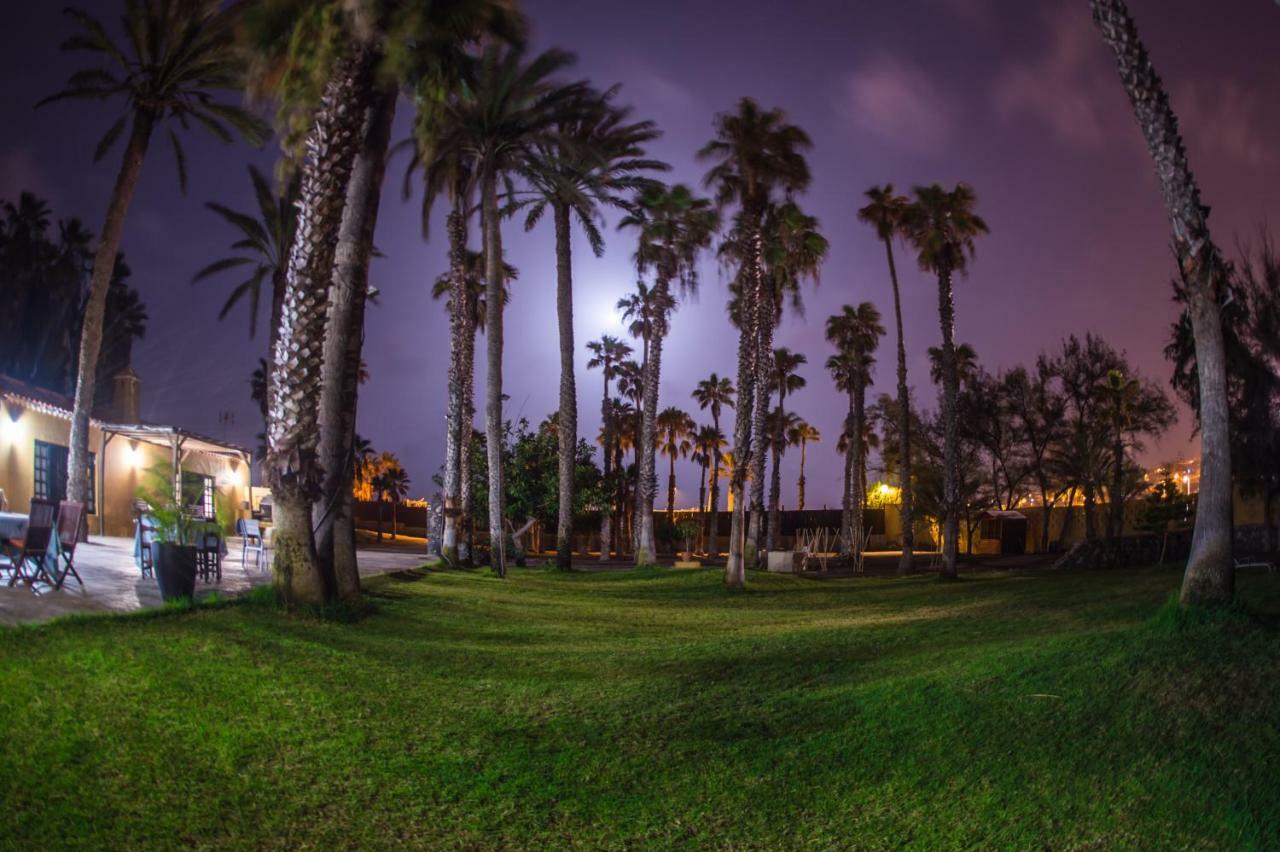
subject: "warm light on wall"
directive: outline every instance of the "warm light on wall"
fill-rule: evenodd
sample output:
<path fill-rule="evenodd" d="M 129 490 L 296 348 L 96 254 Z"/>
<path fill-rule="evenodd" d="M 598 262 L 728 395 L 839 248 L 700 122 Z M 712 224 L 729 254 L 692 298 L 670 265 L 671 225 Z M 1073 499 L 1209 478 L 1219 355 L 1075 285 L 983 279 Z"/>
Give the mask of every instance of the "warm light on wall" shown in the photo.
<path fill-rule="evenodd" d="M 130 439 L 128 448 L 126 450 L 126 459 L 130 467 L 136 468 L 140 466 L 141 462 L 141 453 L 139 443 L 136 439 Z"/>
<path fill-rule="evenodd" d="M 15 403 L 11 402 L 7 404 L 8 411 L 0 415 L 0 436 L 6 443 L 15 443 L 21 438 L 23 429 L 22 420 L 23 409 Z"/>

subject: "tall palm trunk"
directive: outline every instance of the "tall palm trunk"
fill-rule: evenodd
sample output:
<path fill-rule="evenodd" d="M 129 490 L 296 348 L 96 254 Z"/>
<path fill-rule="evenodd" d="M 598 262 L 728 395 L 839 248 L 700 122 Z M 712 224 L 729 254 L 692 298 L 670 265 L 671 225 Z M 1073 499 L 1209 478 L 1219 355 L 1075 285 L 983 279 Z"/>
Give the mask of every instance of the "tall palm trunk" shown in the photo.
<path fill-rule="evenodd" d="M 461 421 L 459 425 L 459 479 L 460 525 L 459 557 L 465 567 L 473 567 L 474 549 L 474 494 L 473 471 L 475 428 L 474 371 L 476 340 L 476 329 L 475 320 L 478 307 L 469 301 L 463 318 L 461 340 L 461 350 L 459 371 L 461 376 Z"/>
<path fill-rule="evenodd" d="M 902 528 L 902 549 L 897 570 L 898 576 L 904 576 L 914 571 L 914 528 L 911 474 L 911 429 L 910 404 L 900 291 L 891 238 L 885 238 L 885 245 L 893 292 L 897 340 L 897 383 L 898 405 L 900 516 Z"/>
<path fill-rule="evenodd" d="M 336 249 L 327 328 L 324 344 L 319 412 L 320 441 L 319 452 L 323 474 L 321 494 L 312 511 L 318 557 L 325 571 L 333 574 L 337 597 L 348 601 L 359 597 L 360 583 L 355 548 L 354 497 L 352 492 L 354 440 L 369 272 L 397 94 L 395 87 L 379 87 L 372 92 L 361 150 L 355 161 L 347 191 L 347 202 Z"/>
<path fill-rule="evenodd" d="M 609 389 L 609 374 L 611 366 L 607 357 L 602 365 L 603 379 L 603 393 L 601 410 L 603 430 L 603 449 L 602 456 L 603 480 L 607 489 L 613 470 L 613 431 Z M 609 495 L 601 509 L 600 548 L 602 562 L 610 559 L 612 546 L 612 526 L 614 507 L 612 495 Z"/>
<path fill-rule="evenodd" d="M 461 510 L 463 434 L 466 408 L 463 366 L 464 335 L 472 332 L 466 327 L 471 308 L 466 277 L 466 198 L 458 191 L 447 224 L 450 264 L 450 324 L 452 356 L 448 378 L 448 397 L 446 413 L 446 454 L 443 483 L 443 525 L 441 554 L 447 563 L 456 564 L 458 557 L 458 532 Z"/>
<path fill-rule="evenodd" d="M 698 501 L 699 512 L 703 512 L 707 511 L 707 490 L 708 466 L 704 462 L 701 466 L 699 489 L 699 503 Z M 673 484 L 674 486 L 674 474 L 673 476 Z"/>
<path fill-rule="evenodd" d="M 1123 536 L 1124 499 L 1123 494 L 1123 473 L 1124 449 L 1122 433 L 1118 429 L 1113 439 L 1113 467 L 1109 511 L 1108 534 L 1112 539 L 1117 539 Z"/>
<path fill-rule="evenodd" d="M 676 454 L 672 453 L 669 457 L 669 471 L 667 493 L 667 509 L 668 523 L 674 525 L 674 503 L 676 487 L 675 466 L 676 458 Z"/>
<path fill-rule="evenodd" d="M 866 530 L 864 516 L 866 488 L 866 444 L 864 436 L 865 422 L 865 386 L 860 376 L 855 376 L 853 383 L 852 413 L 853 435 L 851 450 L 853 458 L 853 474 L 850 484 L 853 492 L 850 497 L 851 519 L 851 528 L 854 534 L 852 551 L 854 555 L 860 556 L 865 548 L 865 534 Z"/>
<path fill-rule="evenodd" d="M 489 489 L 488 499 L 491 565 L 498 577 L 506 577 L 506 560 L 504 526 L 504 473 L 502 469 L 502 409 L 503 295 L 504 277 L 497 190 L 497 176 L 491 168 L 486 168 L 482 182 L 483 223 L 486 282 L 486 336 L 487 360 L 486 435 Z"/>
<path fill-rule="evenodd" d="M 845 432 L 845 448 L 843 468 L 842 508 L 840 538 L 840 556 L 845 559 L 851 558 L 853 550 L 852 532 L 854 523 L 852 503 L 853 493 L 852 481 L 855 473 L 852 437 L 854 426 L 854 396 L 851 389 L 848 394 L 848 407 L 844 424 Z"/>
<path fill-rule="evenodd" d="M 555 231 L 557 278 L 556 303 L 559 332 L 560 354 L 559 423 L 558 433 L 559 443 L 558 463 L 559 495 L 557 537 L 557 565 L 564 570 L 571 566 L 573 526 L 575 455 L 577 440 L 577 417 L 574 354 L 570 215 L 569 206 L 561 201 L 553 204 Z"/>
<path fill-rule="evenodd" d="M 657 416 L 662 353 L 666 329 L 665 319 L 657 318 L 652 324 L 652 340 L 648 342 L 644 373 L 641 424 L 637 454 L 637 486 L 634 517 L 636 541 L 635 561 L 637 565 L 653 564 L 656 560 L 653 512 L 657 486 L 656 465 Z M 659 304 L 665 303 L 668 284 L 666 276 L 662 276 L 656 284 L 655 293 Z"/>
<path fill-rule="evenodd" d="M 134 115 L 129 139 L 109 202 L 101 236 L 94 258 L 89 294 L 82 323 L 71 427 L 66 492 L 68 500 L 87 503 L 93 484 L 89 480 L 89 430 L 97 380 L 97 369 L 102 340 L 106 301 L 128 209 L 135 193 L 156 119 L 149 111 L 139 110 Z"/>
<path fill-rule="evenodd" d="M 954 336 L 954 304 L 952 288 L 952 271 L 944 267 L 938 270 L 939 313 L 943 342 L 942 351 L 944 446 L 944 541 L 942 578 L 953 579 L 958 576 L 956 563 L 957 551 L 959 496 L 959 465 L 957 423 L 957 404 L 959 381 L 955 355 Z"/>
<path fill-rule="evenodd" d="M 709 527 L 707 535 L 707 553 L 710 558 L 715 558 L 719 556 L 718 533 L 719 501 L 719 477 L 721 457 L 721 452 L 718 446 L 713 453 L 709 487 L 710 501 L 709 510 Z M 718 436 L 720 434 L 719 415 L 713 413 L 713 425 Z"/>
<path fill-rule="evenodd" d="M 1175 245 L 1184 280 L 1190 282 L 1188 298 L 1195 347 L 1200 396 L 1201 476 L 1192 546 L 1181 590 L 1182 605 L 1225 605 L 1232 602 L 1234 591 L 1231 463 L 1225 353 L 1220 307 L 1216 291 L 1221 273 L 1220 254 L 1211 237 L 1207 222 L 1208 210 L 1200 201 L 1199 189 L 1189 165 L 1175 115 L 1123 0 L 1091 0 L 1094 18 L 1104 38 L 1116 54 L 1119 74 L 1154 162 L 1173 229 Z"/>
<path fill-rule="evenodd" d="M 770 397 L 769 378 L 772 371 L 773 310 L 772 301 L 762 287 L 760 294 L 761 301 L 757 310 L 757 322 L 758 326 L 756 348 L 755 396 L 752 414 L 751 509 L 748 537 L 749 550 L 747 556 L 748 566 L 754 566 L 763 543 L 765 500 L 766 438 Z"/>
<path fill-rule="evenodd" d="M 725 583 L 731 588 L 740 588 L 744 585 L 746 557 L 744 535 L 747 531 L 746 508 L 746 483 L 752 460 L 752 439 L 756 394 L 757 359 L 756 354 L 758 339 L 757 329 L 761 282 L 763 244 L 759 229 L 759 216 L 754 218 L 753 251 L 750 260 L 750 278 L 754 283 L 743 307 L 744 325 L 739 340 L 738 363 L 738 398 L 735 413 L 733 476 L 730 485 L 733 503 L 728 558 L 726 564 Z"/>
<path fill-rule="evenodd" d="M 363 138 L 363 126 L 371 91 L 372 50 L 358 45 L 336 63 L 307 140 L 307 158 L 302 170 L 296 236 L 289 256 L 287 286 L 270 381 L 267 474 L 274 500 L 273 567 L 275 589 L 286 601 L 317 605 L 332 598 L 335 583 L 317 557 L 311 514 L 312 502 L 320 493 L 321 470 L 318 461 L 318 412 L 316 403 L 321 391 L 322 356 L 335 247 L 338 242 L 351 172 Z"/>
<path fill-rule="evenodd" d="M 805 487 L 806 483 L 805 474 L 806 457 L 807 441 L 802 438 L 800 445 L 800 462 L 799 475 L 797 483 L 797 507 L 800 512 L 804 511 L 805 507 Z"/>
<path fill-rule="evenodd" d="M 782 445 L 784 438 L 783 420 L 784 412 L 785 392 L 780 388 L 778 394 L 778 404 L 775 411 L 776 417 L 772 436 L 772 458 L 769 503 L 769 514 L 765 549 L 771 552 L 779 546 L 780 532 L 781 471 Z"/>

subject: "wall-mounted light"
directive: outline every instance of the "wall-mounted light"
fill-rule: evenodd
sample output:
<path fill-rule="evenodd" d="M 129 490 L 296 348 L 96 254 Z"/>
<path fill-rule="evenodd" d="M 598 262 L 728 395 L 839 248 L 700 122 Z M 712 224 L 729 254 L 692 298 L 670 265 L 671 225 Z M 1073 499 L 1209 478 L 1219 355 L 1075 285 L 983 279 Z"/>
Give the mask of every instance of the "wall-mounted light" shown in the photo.
<path fill-rule="evenodd" d="M 131 467 L 136 468 L 141 464 L 141 454 L 139 446 L 139 441 L 136 439 L 129 439 L 127 453 L 127 461 Z"/>
<path fill-rule="evenodd" d="M 9 443 L 17 442 L 21 437 L 23 429 L 21 420 L 24 409 L 15 402 L 11 401 L 4 404 L 7 409 L 6 415 L 0 415 L 0 438 Z"/>

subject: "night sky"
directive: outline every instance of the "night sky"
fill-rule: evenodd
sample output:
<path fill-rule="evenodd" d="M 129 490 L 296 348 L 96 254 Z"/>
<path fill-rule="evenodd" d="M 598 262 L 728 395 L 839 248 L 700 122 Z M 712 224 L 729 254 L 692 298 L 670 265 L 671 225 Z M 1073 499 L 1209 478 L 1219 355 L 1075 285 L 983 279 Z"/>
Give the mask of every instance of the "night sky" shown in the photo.
<path fill-rule="evenodd" d="M 1104 44 L 1092 26 L 1086 1 L 1029 3 L 1012 0 L 896 0 L 892 2 L 766 2 L 544 0 L 526 3 L 536 47 L 559 46 L 579 53 L 578 73 L 601 86 L 622 82 L 624 99 L 666 131 L 650 152 L 674 165 L 670 179 L 698 184 L 704 171 L 692 155 L 710 137 L 712 116 L 746 94 L 785 111 L 813 137 L 813 186 L 801 204 L 822 221 L 832 249 L 819 286 L 805 293 L 806 316 L 786 316 L 776 341 L 808 354 L 807 386 L 789 405 L 822 430 L 824 441 L 809 451 L 809 504 L 838 504 L 841 472 L 833 447 L 845 406 L 824 371 L 823 319 L 845 303 L 873 300 L 889 320 L 893 305 L 882 247 L 853 214 L 871 184 L 972 183 L 992 234 L 980 240 L 970 277 L 957 283 L 958 334 L 991 370 L 1028 362 L 1069 333 L 1097 332 L 1125 351 L 1143 373 L 1165 384 L 1170 370 L 1162 355 L 1172 320 L 1169 232 L 1150 164 Z M 270 169 L 276 153 L 197 138 L 190 141 L 191 186 L 182 197 L 168 145 L 156 140 L 122 242 L 152 320 L 134 361 L 143 381 L 144 416 L 251 445 L 261 425 L 248 393 L 248 375 L 265 349 L 265 331 L 250 341 L 244 307 L 219 324 L 214 320 L 233 280 L 188 284 L 196 269 L 225 254 L 233 234 L 202 203 L 209 199 L 252 210 L 247 163 Z M 1275 214 L 1280 188 L 1280 116 L 1274 108 L 1280 87 L 1280 7 L 1272 0 L 1131 0 L 1130 7 L 1173 99 L 1219 243 L 1229 248 Z M 383 202 L 372 279 L 383 295 L 368 317 L 366 357 L 373 378 L 361 391 L 360 433 L 403 459 L 419 496 L 435 490 L 429 479 L 442 462 L 448 331 L 443 306 L 430 298 L 428 287 L 445 266 L 443 234 L 430 246 L 420 240 L 417 202 L 400 199 L 404 158 L 392 163 Z M 72 102 L 31 109 L 84 60 L 55 50 L 70 29 L 54 3 L 5 0 L 0 66 L 7 84 L 0 93 L 0 199 L 31 189 L 49 200 L 57 217 L 78 216 L 97 231 L 118 163 L 119 148 L 95 167 L 90 157 L 115 108 Z M 539 422 L 557 403 L 552 236 L 549 219 L 527 236 L 518 221 L 506 226 L 507 258 L 521 270 L 507 314 L 506 379 L 511 414 Z M 726 277 L 708 254 L 697 301 L 680 306 L 667 345 L 660 406 L 681 405 L 703 420 L 688 397 L 695 382 L 712 371 L 734 375 L 736 338 L 725 317 Z M 587 340 L 623 332 L 612 305 L 633 286 L 633 236 L 609 231 L 607 255 L 595 260 L 579 238 L 574 259 L 581 434 L 594 438 L 599 425 L 599 374 L 585 370 Z M 932 402 L 926 349 L 939 342 L 934 284 L 900 248 L 910 380 L 922 401 Z M 1174 430 L 1145 454 L 1149 463 L 1186 455 L 1193 445 L 1191 419 L 1184 410 Z M 873 394 L 893 389 L 893 334 L 883 343 Z M 697 468 L 680 463 L 681 506 L 696 501 Z M 83 0 L 81 5 L 114 21 L 119 0 Z M 793 503 L 796 452 L 784 464 L 784 503 Z M 395 138 L 408 136 L 408 110 L 403 102 Z M 482 342 L 477 387 L 484 383 Z"/>

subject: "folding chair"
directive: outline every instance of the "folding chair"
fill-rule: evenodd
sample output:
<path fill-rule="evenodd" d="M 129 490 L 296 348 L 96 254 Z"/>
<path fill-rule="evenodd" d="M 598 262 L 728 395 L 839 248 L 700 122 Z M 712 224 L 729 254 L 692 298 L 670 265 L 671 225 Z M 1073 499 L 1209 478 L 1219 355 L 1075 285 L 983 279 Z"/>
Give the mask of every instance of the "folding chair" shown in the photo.
<path fill-rule="evenodd" d="M 54 535 L 58 510 L 58 503 L 33 497 L 30 506 L 29 521 L 21 552 L 13 563 L 14 571 L 8 586 L 13 587 L 20 578 L 28 583 L 29 587 L 34 588 L 34 584 L 43 577 L 51 585 L 56 585 L 56 581 L 48 572 L 45 563 L 50 545 L 54 542 Z M 29 564 L 31 568 L 29 574 L 27 568 Z"/>
<path fill-rule="evenodd" d="M 63 501 L 59 503 L 57 526 L 61 557 L 64 563 L 63 570 L 57 580 L 56 587 L 61 588 L 68 574 L 73 575 L 82 587 L 84 584 L 73 563 L 75 549 L 79 539 L 79 532 L 84 515 L 84 504 L 79 502 Z"/>
<path fill-rule="evenodd" d="M 253 553 L 255 560 L 255 566 L 261 568 L 265 557 L 264 544 L 260 522 L 255 519 L 242 519 L 237 522 L 238 529 L 243 538 L 242 553 L 242 567 L 246 565 L 248 554 Z"/>

